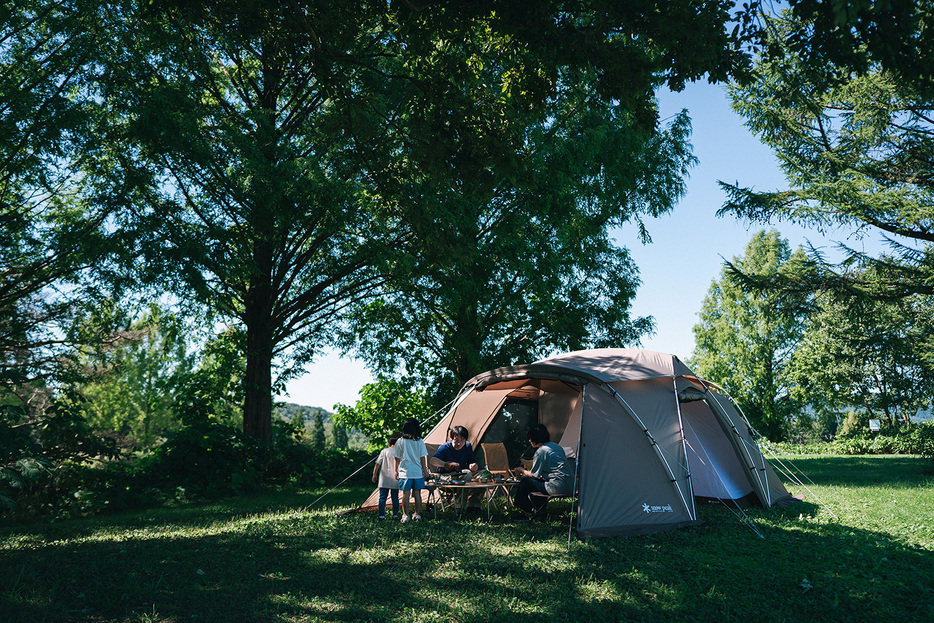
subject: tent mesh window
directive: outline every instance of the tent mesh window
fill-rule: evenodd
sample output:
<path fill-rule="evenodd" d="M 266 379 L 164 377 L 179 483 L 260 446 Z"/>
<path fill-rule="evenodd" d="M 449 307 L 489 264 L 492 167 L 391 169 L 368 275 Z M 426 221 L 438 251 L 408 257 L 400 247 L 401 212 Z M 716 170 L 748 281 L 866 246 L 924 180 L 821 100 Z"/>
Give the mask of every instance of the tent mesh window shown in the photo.
<path fill-rule="evenodd" d="M 482 443 L 504 443 L 510 462 L 510 468 L 516 467 L 520 465 L 521 458 L 532 458 L 532 449 L 526 437 L 527 431 L 538 422 L 538 401 L 522 399 L 507 399 L 500 411 L 482 439 Z"/>

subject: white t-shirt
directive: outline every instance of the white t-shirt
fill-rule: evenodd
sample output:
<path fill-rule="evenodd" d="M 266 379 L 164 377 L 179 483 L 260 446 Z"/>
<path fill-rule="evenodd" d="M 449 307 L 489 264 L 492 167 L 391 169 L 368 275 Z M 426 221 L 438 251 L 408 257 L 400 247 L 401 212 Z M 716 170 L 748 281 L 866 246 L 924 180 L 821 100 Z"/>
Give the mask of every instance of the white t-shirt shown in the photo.
<path fill-rule="evenodd" d="M 428 457 L 427 449 L 422 439 L 415 440 L 400 438 L 393 447 L 393 456 L 400 459 L 398 474 L 399 479 L 416 478 L 423 478 L 424 474 L 421 462 L 421 457 Z"/>
<path fill-rule="evenodd" d="M 398 481 L 394 475 L 394 466 L 393 447 L 386 447 L 381 451 L 376 461 L 380 468 L 378 482 L 378 488 L 398 489 Z"/>

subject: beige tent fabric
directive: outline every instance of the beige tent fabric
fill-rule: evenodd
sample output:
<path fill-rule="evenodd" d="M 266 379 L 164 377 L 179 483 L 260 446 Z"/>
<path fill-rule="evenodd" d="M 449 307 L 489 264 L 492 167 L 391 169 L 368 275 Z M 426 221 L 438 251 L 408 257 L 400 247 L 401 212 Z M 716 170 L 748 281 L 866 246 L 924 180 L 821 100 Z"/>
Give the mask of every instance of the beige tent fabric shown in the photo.
<path fill-rule="evenodd" d="M 684 375 L 693 375 L 689 368 L 673 355 L 644 350 L 630 349 L 595 349 L 562 354 L 537 362 L 533 366 L 543 365 L 560 366 L 565 369 L 579 371 L 605 382 L 639 380 L 658 378 L 672 378 Z"/>
<path fill-rule="evenodd" d="M 474 448 L 478 449 L 479 437 L 485 430 L 487 425 L 498 412 L 500 407 L 510 393 L 520 385 L 508 384 L 506 388 L 498 388 L 472 392 L 462 401 L 457 405 L 424 437 L 426 444 L 433 444 L 439 446 L 449 440 L 449 431 L 453 426 L 458 425 L 466 427 L 468 431 L 468 440 Z"/>

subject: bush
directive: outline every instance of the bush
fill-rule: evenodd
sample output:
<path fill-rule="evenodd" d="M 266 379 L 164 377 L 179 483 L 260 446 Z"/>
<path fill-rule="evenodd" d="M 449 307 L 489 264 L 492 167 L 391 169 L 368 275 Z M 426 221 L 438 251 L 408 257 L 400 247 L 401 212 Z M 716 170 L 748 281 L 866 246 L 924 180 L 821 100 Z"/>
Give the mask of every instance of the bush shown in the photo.
<path fill-rule="evenodd" d="M 326 447 L 320 448 L 289 436 L 279 435 L 274 446 L 274 453 L 265 470 L 266 483 L 302 488 L 335 485 L 352 475 L 350 482 L 368 482 L 371 472 L 369 469 L 356 470 L 368 464 L 373 454 L 366 451 Z"/>
<path fill-rule="evenodd" d="M 227 425 L 201 423 L 170 434 L 168 439 L 148 456 L 141 460 L 136 472 L 139 484 L 165 492 L 175 492 L 181 489 L 190 496 L 213 498 L 239 494 L 258 488 L 261 484 L 264 465 L 269 461 L 269 449 L 255 439 Z"/>
<path fill-rule="evenodd" d="M 305 488 L 337 485 L 350 475 L 350 483 L 369 482 L 372 454 L 365 451 L 333 448 L 315 448 L 280 430 L 273 445 L 266 445 L 230 426 L 202 422 L 173 433 L 159 446 L 146 454 L 88 460 L 61 459 L 57 462 L 24 460 L 6 464 L 0 474 L 0 511 L 19 518 L 79 516 L 185 502 L 194 499 L 210 499 L 234 496 L 258 490 L 266 485 Z"/>
<path fill-rule="evenodd" d="M 79 398 L 67 395 L 60 400 L 36 401 L 44 407 L 39 409 L 22 404 L 0 406 L 0 509 L 18 517 L 69 515 L 74 504 L 74 496 L 95 462 L 112 458 L 120 454 L 114 440 L 97 435 L 88 427 L 81 414 Z"/>

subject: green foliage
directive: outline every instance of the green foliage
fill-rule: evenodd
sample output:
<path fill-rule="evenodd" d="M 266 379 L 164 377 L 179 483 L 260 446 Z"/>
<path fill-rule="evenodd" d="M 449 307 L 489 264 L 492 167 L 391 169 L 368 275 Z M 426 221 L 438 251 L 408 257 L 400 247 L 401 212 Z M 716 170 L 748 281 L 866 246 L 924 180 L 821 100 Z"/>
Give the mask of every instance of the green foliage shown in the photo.
<path fill-rule="evenodd" d="M 348 447 L 349 441 L 347 430 L 342 426 L 338 424 L 334 424 L 332 428 L 333 447 L 340 449 L 345 449 Z"/>
<path fill-rule="evenodd" d="M 639 283 L 638 272 L 626 249 L 617 247 L 609 234 L 609 226 L 635 221 L 644 235 L 643 216 L 668 212 L 684 191 L 684 178 L 693 161 L 688 140 L 690 128 L 686 114 L 680 115 L 667 127 L 649 135 L 620 107 L 591 101 L 586 80 L 595 78 L 575 73 L 575 83 L 560 82 L 553 106 L 554 113 L 541 121 L 530 120 L 525 141 L 516 140 L 515 164 L 523 169 L 514 175 L 487 176 L 484 187 L 474 181 L 471 194 L 465 195 L 458 180 L 446 176 L 434 180 L 412 170 L 405 196 L 399 198 L 413 236 L 407 256 L 396 268 L 377 301 L 364 302 L 355 309 L 349 330 L 344 334 L 344 348 L 357 351 L 375 370 L 392 375 L 402 369 L 414 384 L 430 391 L 439 405 L 477 373 L 501 366 L 537 360 L 557 351 L 634 343 L 653 326 L 650 318 L 630 318 L 630 304 Z"/>
<path fill-rule="evenodd" d="M 800 56 L 809 73 L 812 82 L 844 80 L 852 74 L 863 74 L 877 67 L 898 77 L 900 82 L 911 84 L 929 98 L 934 96 L 934 81 L 929 70 L 934 42 L 934 10 L 926 0 L 902 0 L 890 2 L 831 0 L 790 0 L 794 24 L 782 41 L 767 41 L 767 56 L 782 59 L 789 50 Z"/>
<path fill-rule="evenodd" d="M 228 426 L 201 423 L 181 429 L 171 434 L 166 441 L 140 462 L 138 473 L 141 480 L 163 491 L 181 488 L 189 495 L 212 497 L 240 494 L 258 488 L 262 481 L 262 466 L 269 460 L 268 449 L 256 439 Z"/>
<path fill-rule="evenodd" d="M 117 431 L 127 434 L 143 446 L 151 446 L 163 431 L 179 427 L 172 410 L 177 388 L 187 383 L 193 367 L 193 355 L 189 355 L 188 336 L 192 330 L 179 317 L 154 305 L 134 319 L 104 303 L 98 310 L 110 309 L 111 318 L 105 322 L 114 326 L 110 330 L 118 338 L 108 344 L 106 349 L 81 349 L 76 357 L 78 365 L 94 372 L 77 384 L 76 390 L 84 397 L 83 405 L 88 423 L 96 429 Z M 95 315 L 108 314 L 99 310 Z"/>
<path fill-rule="evenodd" d="M 902 426 L 917 409 L 928 405 L 933 395 L 929 380 L 934 372 L 934 338 L 930 321 L 934 295 L 934 191 L 930 183 L 930 163 L 934 157 L 932 98 L 930 28 L 933 15 L 929 3 L 903 1 L 894 12 L 884 4 L 799 1 L 792 2 L 793 11 L 771 21 L 766 52 L 756 63 L 755 79 L 732 90 L 734 105 L 752 131 L 774 150 L 792 188 L 786 191 L 762 192 L 724 184 L 730 198 L 722 210 L 756 221 L 788 220 L 826 232 L 833 228 L 885 236 L 887 249 L 875 255 L 840 244 L 845 259 L 832 265 L 819 250 L 811 249 L 800 270 L 765 279 L 749 277 L 752 287 L 789 296 L 812 297 L 816 307 L 793 366 L 799 398 L 831 410 L 858 409 L 893 426 Z"/>
<path fill-rule="evenodd" d="M 803 317 L 801 300 L 775 291 L 748 291 L 737 274 L 764 276 L 782 274 L 797 270 L 802 259 L 800 251 L 792 254 L 786 241 L 774 230 L 770 232 L 759 232 L 749 241 L 744 255 L 723 268 L 719 281 L 713 282 L 703 304 L 698 324 L 693 327 L 696 345 L 689 364 L 702 377 L 724 387 L 739 405 L 754 428 L 767 438 L 777 441 L 785 438 L 790 420 L 800 411 L 800 406 L 793 398 L 788 366 L 799 339 Z"/>
<path fill-rule="evenodd" d="M 4 4 L 0 18 L 0 222 L 0 348 L 0 391 L 35 382 L 40 384 L 68 378 L 66 333 L 76 309 L 95 304 L 98 294 L 84 282 L 90 272 L 103 268 L 110 233 L 102 225 L 111 212 L 105 202 L 84 201 L 87 179 L 75 174 L 86 154 L 82 141 L 95 133 L 96 104 L 74 96 L 84 90 L 91 76 L 78 68 L 91 66 L 89 60 L 101 46 L 101 31 L 97 27 L 95 1 L 75 0 L 61 3 L 27 0 Z"/>
<path fill-rule="evenodd" d="M 99 437 L 86 425 L 76 398 L 72 396 L 49 404 L 41 410 L 33 406 L 7 404 L 0 407 L 0 507 L 18 516 L 41 515 L 59 515 L 72 504 L 77 481 L 93 462 L 112 459 L 119 454 L 113 439 Z"/>
<path fill-rule="evenodd" d="M 362 431 L 369 440 L 371 450 L 383 448 L 390 434 L 400 432 L 404 421 L 409 418 L 416 418 L 422 425 L 423 431 L 435 424 L 432 409 L 425 393 L 412 389 L 400 381 L 380 376 L 376 382 L 365 385 L 360 392 L 360 400 L 352 407 L 341 404 L 336 405 L 337 412 L 333 416 L 333 421 L 342 426 Z"/>
<path fill-rule="evenodd" d="M 871 63 L 856 75 L 848 65 L 835 66 L 821 55 L 821 39 L 813 40 L 813 50 L 799 50 L 787 36 L 792 32 L 809 30 L 808 23 L 786 17 L 773 22 L 769 44 L 772 53 L 758 60 L 754 81 L 732 89 L 734 105 L 752 131 L 774 150 L 792 188 L 786 191 L 760 192 L 724 184 L 731 197 L 721 210 L 764 223 L 774 219 L 788 220 L 826 231 L 841 225 L 845 231 L 875 232 L 888 238 L 888 250 L 875 256 L 841 245 L 848 255 L 840 265 L 832 265 L 815 249 L 810 255 L 812 265 L 825 269 L 786 276 L 784 286 L 789 289 L 810 290 L 830 289 L 843 293 L 886 299 L 914 294 L 934 295 L 934 253 L 931 249 L 934 193 L 929 181 L 933 150 L 930 82 L 900 80 L 898 75 Z M 928 67 L 934 59 L 931 46 L 922 47 L 920 37 L 907 43 L 914 46 L 912 66 Z M 848 271 L 854 264 L 872 271 Z M 884 34 L 876 32 L 875 43 L 885 39 Z M 856 54 L 866 53 L 864 48 L 851 51 Z M 902 25 L 913 23 L 906 18 Z"/>
<path fill-rule="evenodd" d="M 747 68 L 752 10 L 736 11 L 724 0 L 705 0 L 700 6 L 577 2 L 560 4 L 497 2 L 478 6 L 431 2 L 423 6 L 346 3 L 337 9 L 330 3 L 152 3 L 140 11 L 135 3 L 104 3 L 97 32 L 107 33 L 109 45 L 94 60 L 93 84 L 79 94 L 103 108 L 104 139 L 89 149 L 87 168 L 96 196 L 119 208 L 118 223 L 129 270 L 141 283 L 167 285 L 178 297 L 203 301 L 219 317 L 245 331 L 244 431 L 270 441 L 272 396 L 279 382 L 312 358 L 350 304 L 365 299 L 422 249 L 409 249 L 422 210 L 444 222 L 461 212 L 460 199 L 486 206 L 503 196 L 498 215 L 513 210 L 512 188 L 525 187 L 523 213 L 539 200 L 533 184 L 521 179 L 526 171 L 577 179 L 580 170 L 563 167 L 572 151 L 600 144 L 603 158 L 580 158 L 596 165 L 586 183 L 612 178 L 603 190 L 617 199 L 670 191 L 640 164 L 622 185 L 616 172 L 636 160 L 669 160 L 663 150 L 613 150 L 619 139 L 604 122 L 606 112 L 649 135 L 657 128 L 654 89 L 665 83 L 675 89 L 706 75 L 718 81 Z M 528 166 L 526 147 L 566 130 L 565 153 L 554 162 Z M 612 303 L 630 301 L 633 279 L 606 279 L 605 316 L 619 316 Z M 600 270 L 578 261 L 573 269 L 555 279 L 568 291 L 565 302 L 590 280 L 574 273 Z M 600 240 L 601 253 L 589 255 L 631 276 L 628 259 Z M 583 122 L 565 125 L 561 119 L 583 112 Z M 470 251 L 470 240 L 460 240 L 453 252 Z M 575 99 L 554 103 L 579 84 Z M 605 331 L 614 328 L 615 317 L 601 319 Z M 530 232 L 502 232 L 517 241 Z M 547 308 L 549 295 L 533 301 Z M 482 229 L 485 215 L 472 223 Z M 588 301 L 572 301 L 585 310 Z"/>
<path fill-rule="evenodd" d="M 884 302 L 868 299 L 840 298 L 827 291 L 813 300 L 817 309 L 810 314 L 803 337 L 793 356 L 791 374 L 796 384 L 796 391 L 803 400 L 837 409 L 855 408 L 865 412 L 865 418 L 882 419 L 888 427 L 907 427 L 911 416 L 934 401 L 934 389 L 930 382 L 934 368 L 920 353 L 924 352 L 923 344 L 934 344 L 934 326 L 931 322 L 934 298 L 914 296 Z"/>
<path fill-rule="evenodd" d="M 804 444 L 790 443 L 765 443 L 772 452 L 807 455 L 825 454 L 832 455 L 919 455 L 931 461 L 930 468 L 934 469 L 934 421 L 927 421 L 911 425 L 910 429 L 898 429 L 890 428 L 879 433 L 868 433 L 868 425 L 861 426 L 859 430 L 845 435 L 841 435 L 830 441 L 813 442 Z"/>

